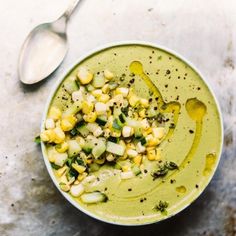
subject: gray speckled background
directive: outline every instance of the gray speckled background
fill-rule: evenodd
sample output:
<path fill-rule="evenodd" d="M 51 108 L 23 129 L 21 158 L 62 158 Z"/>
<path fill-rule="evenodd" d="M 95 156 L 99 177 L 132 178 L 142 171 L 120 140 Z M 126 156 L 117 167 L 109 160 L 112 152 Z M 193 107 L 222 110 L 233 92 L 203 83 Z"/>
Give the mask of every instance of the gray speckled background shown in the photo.
<path fill-rule="evenodd" d="M 120 235 L 166 235 L 183 236 L 188 235 L 225 236 L 236 236 L 236 230 L 236 101 L 236 72 L 235 68 L 236 52 L 236 0 L 101 0 L 85 0 L 80 9 L 74 15 L 70 23 L 68 30 L 70 45 L 70 50 L 63 64 L 48 80 L 35 86 L 24 86 L 19 82 L 16 71 L 17 59 L 20 47 L 25 37 L 30 30 L 39 23 L 54 19 L 61 14 L 69 2 L 68 0 L 6 0 L 0 0 L 0 131 L 0 235 L 46 235 L 99 236 L 107 235 L 111 236 Z M 225 128 L 225 143 L 221 163 L 211 183 L 199 199 L 188 208 L 173 218 L 161 223 L 143 227 L 130 228 L 114 226 L 99 222 L 79 212 L 62 197 L 53 185 L 45 168 L 40 150 L 32 141 L 39 131 L 39 125 L 46 100 L 50 90 L 60 74 L 81 55 L 94 47 L 110 42 L 131 39 L 145 40 L 161 44 L 177 51 L 194 63 L 206 76 L 207 81 L 211 84 L 219 100 L 223 112 Z"/>

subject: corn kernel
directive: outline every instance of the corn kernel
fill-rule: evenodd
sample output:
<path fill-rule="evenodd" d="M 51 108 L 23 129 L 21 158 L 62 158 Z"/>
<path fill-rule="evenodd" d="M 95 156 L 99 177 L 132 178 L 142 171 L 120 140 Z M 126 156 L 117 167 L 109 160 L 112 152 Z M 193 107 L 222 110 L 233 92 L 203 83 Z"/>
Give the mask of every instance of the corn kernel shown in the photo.
<path fill-rule="evenodd" d="M 88 101 L 83 101 L 82 104 L 82 111 L 84 114 L 88 114 L 93 111 L 94 107 L 94 104 L 92 103 L 86 102 Z"/>
<path fill-rule="evenodd" d="M 147 110 L 143 109 L 139 111 L 139 115 L 141 118 L 145 118 L 146 116 L 146 111 Z"/>
<path fill-rule="evenodd" d="M 81 83 L 81 84 L 85 85 L 83 84 L 88 84 L 92 81 L 93 77 L 93 74 L 87 70 L 88 69 L 84 67 L 80 67 L 78 71 L 78 74 L 77 75 Z"/>
<path fill-rule="evenodd" d="M 57 143 L 62 143 L 65 139 L 65 134 L 61 128 L 57 127 L 55 129 L 54 128 L 55 138 L 54 142 Z"/>
<path fill-rule="evenodd" d="M 56 171 L 56 173 L 60 178 L 69 168 L 67 166 L 65 166 L 61 168 Z"/>
<path fill-rule="evenodd" d="M 162 139 L 165 133 L 165 129 L 162 127 L 157 127 L 159 128 L 154 128 L 152 129 L 153 135 L 155 138 Z"/>
<path fill-rule="evenodd" d="M 140 103 L 144 108 L 148 108 L 149 106 L 149 101 L 146 99 L 142 98 L 140 99 Z"/>
<path fill-rule="evenodd" d="M 51 107 L 49 113 L 48 117 L 54 119 L 52 120 L 57 120 L 61 118 L 62 113 L 60 109 L 56 107 Z"/>
<path fill-rule="evenodd" d="M 93 96 L 97 98 L 101 96 L 102 94 L 102 90 L 101 89 L 97 89 L 95 90 L 94 90 L 91 92 Z"/>
<path fill-rule="evenodd" d="M 98 99 L 99 102 L 101 102 L 105 103 L 109 101 L 110 97 L 108 94 L 102 94 Z"/>
<path fill-rule="evenodd" d="M 156 153 L 154 149 L 152 150 L 148 150 L 147 152 L 147 156 L 148 160 L 152 161 L 155 160 L 156 156 Z"/>
<path fill-rule="evenodd" d="M 109 92 L 110 90 L 109 84 L 105 84 L 102 88 L 102 92 L 105 94 Z"/>
<path fill-rule="evenodd" d="M 104 75 L 106 79 L 110 80 L 114 78 L 114 74 L 110 71 L 107 69 L 104 71 Z"/>
<path fill-rule="evenodd" d="M 142 156 L 141 155 L 137 155 L 137 156 L 133 158 L 134 163 L 139 166 L 140 166 L 140 165 L 142 161 Z"/>
<path fill-rule="evenodd" d="M 83 116 L 83 119 L 87 122 L 92 123 L 96 121 L 97 117 L 97 116 L 96 112 L 91 112 L 88 114 Z"/>
<path fill-rule="evenodd" d="M 46 130 L 44 131 L 40 134 L 41 141 L 42 140 L 44 142 L 53 142 L 55 140 L 56 136 L 55 132 L 53 131 L 55 130 Z"/>
<path fill-rule="evenodd" d="M 47 129 L 51 129 L 55 128 L 55 123 L 53 119 L 52 118 L 48 118 L 47 120 L 46 118 L 45 125 L 46 130 Z"/>
<path fill-rule="evenodd" d="M 121 87 L 120 87 L 115 90 L 115 94 L 121 94 L 124 96 L 122 97 L 127 97 L 129 93 L 129 88 Z"/>
<path fill-rule="evenodd" d="M 85 145 L 85 141 L 83 137 L 76 137 L 76 140 L 81 147 L 83 147 Z"/>
<path fill-rule="evenodd" d="M 64 142 L 63 143 L 56 145 L 55 149 L 56 147 L 56 149 L 59 153 L 63 153 L 67 151 L 69 146 L 68 143 Z"/>
<path fill-rule="evenodd" d="M 148 140 L 147 146 L 158 146 L 156 145 L 160 144 L 160 140 L 156 138 L 151 139 L 149 142 Z"/>
<path fill-rule="evenodd" d="M 81 173 L 85 172 L 86 168 L 85 166 L 79 165 L 75 163 L 73 163 L 72 166 L 78 173 L 83 174 Z"/>
<path fill-rule="evenodd" d="M 81 174 L 77 177 L 78 182 L 79 181 L 83 181 L 81 180 L 85 179 L 88 174 L 85 172 Z"/>
<path fill-rule="evenodd" d="M 61 127 L 63 131 L 69 131 L 73 129 L 73 125 L 66 119 L 63 119 L 61 122 Z"/>
<path fill-rule="evenodd" d="M 138 104 L 139 100 L 139 98 L 135 95 L 131 96 L 130 96 L 129 100 L 129 104 L 133 107 L 134 107 Z"/>

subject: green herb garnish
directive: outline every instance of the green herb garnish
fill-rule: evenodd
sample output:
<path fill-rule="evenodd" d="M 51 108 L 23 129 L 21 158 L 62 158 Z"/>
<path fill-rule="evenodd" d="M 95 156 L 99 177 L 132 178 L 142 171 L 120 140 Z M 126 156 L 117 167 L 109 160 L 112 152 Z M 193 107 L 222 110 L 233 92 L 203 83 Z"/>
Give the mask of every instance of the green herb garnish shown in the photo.
<path fill-rule="evenodd" d="M 41 143 L 41 139 L 40 136 L 36 136 L 38 137 L 35 137 L 34 141 L 36 144 L 40 144 Z"/>
<path fill-rule="evenodd" d="M 153 180 L 157 180 L 155 179 L 166 176 L 170 170 L 173 171 L 171 170 L 176 170 L 178 169 L 178 165 L 176 163 L 172 162 L 165 162 L 164 164 L 160 165 L 159 165 L 158 169 L 151 174 L 153 178 Z"/>
<path fill-rule="evenodd" d="M 52 168 L 56 170 L 60 169 L 61 167 L 53 163 L 51 163 Z"/>
<path fill-rule="evenodd" d="M 170 129 L 174 129 L 176 127 L 174 123 L 171 123 L 169 127 Z"/>
<path fill-rule="evenodd" d="M 163 214 L 167 214 L 167 210 L 166 210 L 169 205 L 169 203 L 165 201 L 161 201 L 161 199 L 158 204 L 153 208 L 158 211 L 159 211 Z"/>
<path fill-rule="evenodd" d="M 78 133 L 77 129 L 75 128 L 73 128 L 70 132 L 71 136 L 76 136 Z"/>

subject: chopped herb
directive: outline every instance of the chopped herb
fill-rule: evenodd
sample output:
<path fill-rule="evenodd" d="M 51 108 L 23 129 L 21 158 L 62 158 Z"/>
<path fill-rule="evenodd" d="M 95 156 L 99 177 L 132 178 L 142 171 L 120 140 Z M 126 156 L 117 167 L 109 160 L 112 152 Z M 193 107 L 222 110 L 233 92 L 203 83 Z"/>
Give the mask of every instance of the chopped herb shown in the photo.
<path fill-rule="evenodd" d="M 129 111 L 128 107 L 122 107 L 121 109 L 122 113 L 126 116 L 128 116 L 128 111 Z"/>
<path fill-rule="evenodd" d="M 174 129 L 176 127 L 174 123 L 171 123 L 169 127 L 170 129 Z"/>
<path fill-rule="evenodd" d="M 178 169 L 178 167 L 176 163 L 172 162 L 166 162 L 163 164 L 159 165 L 158 169 L 151 174 L 153 178 L 153 180 L 157 180 L 155 179 L 163 177 L 167 175 L 169 170 L 174 170 Z"/>
<path fill-rule="evenodd" d="M 53 163 L 51 163 L 52 168 L 56 170 L 60 169 L 61 167 Z"/>
<path fill-rule="evenodd" d="M 79 165 L 85 166 L 86 168 L 86 165 L 84 161 L 81 157 L 77 157 L 76 161 L 78 164 Z"/>
<path fill-rule="evenodd" d="M 168 168 L 164 165 L 160 165 L 158 169 L 151 174 L 153 178 L 153 180 L 157 180 L 155 179 L 166 176 L 168 172 Z"/>
<path fill-rule="evenodd" d="M 140 139 L 141 144 L 144 145 L 147 143 L 146 139 L 147 138 L 143 137 Z"/>
<path fill-rule="evenodd" d="M 158 211 L 159 211 L 163 214 L 167 214 L 167 210 L 166 210 L 169 205 L 169 203 L 165 201 L 161 201 L 161 199 L 158 204 L 153 208 Z"/>
<path fill-rule="evenodd" d="M 165 164 L 166 166 L 169 170 L 173 170 L 178 169 L 178 165 L 176 163 L 172 162 L 168 162 Z"/>
<path fill-rule="evenodd" d="M 75 169 L 71 168 L 70 169 L 67 174 L 67 176 L 69 179 L 73 177 L 75 177 L 75 180 L 77 178 L 79 174 Z"/>
<path fill-rule="evenodd" d="M 40 136 L 36 136 L 38 137 L 35 137 L 34 141 L 36 144 L 40 144 L 41 143 L 41 139 Z"/>
<path fill-rule="evenodd" d="M 76 136 L 78 133 L 77 129 L 75 128 L 73 128 L 70 132 L 71 136 Z"/>
<path fill-rule="evenodd" d="M 119 139 L 118 137 L 114 137 L 110 136 L 110 138 L 109 136 L 107 140 L 111 142 L 118 143 Z"/>
<path fill-rule="evenodd" d="M 122 113 L 119 115 L 119 119 L 122 124 L 126 123 L 125 122 L 124 115 Z"/>

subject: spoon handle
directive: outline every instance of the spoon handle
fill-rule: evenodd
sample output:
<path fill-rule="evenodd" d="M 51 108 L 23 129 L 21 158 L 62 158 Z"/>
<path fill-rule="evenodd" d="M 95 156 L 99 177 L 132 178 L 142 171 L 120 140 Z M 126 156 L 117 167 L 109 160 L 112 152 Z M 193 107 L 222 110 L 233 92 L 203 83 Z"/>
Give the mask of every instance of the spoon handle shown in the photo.
<path fill-rule="evenodd" d="M 73 0 L 73 1 L 69 6 L 67 10 L 65 11 L 64 15 L 67 19 L 67 21 L 75 9 L 81 1 L 82 0 Z"/>

